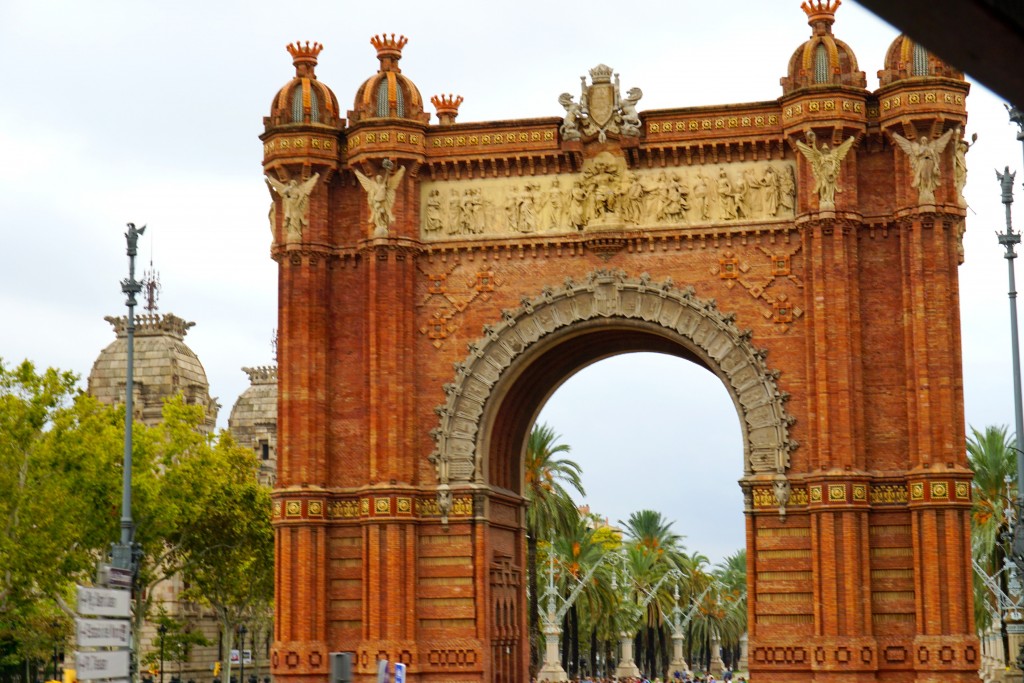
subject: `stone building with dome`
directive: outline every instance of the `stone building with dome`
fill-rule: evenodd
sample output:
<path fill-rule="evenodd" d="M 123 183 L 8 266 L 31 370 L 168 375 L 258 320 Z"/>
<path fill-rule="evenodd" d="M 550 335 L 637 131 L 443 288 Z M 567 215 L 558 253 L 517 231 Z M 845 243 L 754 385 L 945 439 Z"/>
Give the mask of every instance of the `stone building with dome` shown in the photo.
<path fill-rule="evenodd" d="M 780 68 L 782 92 L 771 101 L 639 111 L 640 87 L 622 91 L 616 70 L 602 63 L 552 97 L 551 117 L 456 123 L 460 98 L 435 96 L 436 124 L 415 85 L 398 67 L 408 40 L 391 34 L 370 39 L 380 66 L 355 90 L 352 108 L 341 119 L 334 95 L 313 75 L 320 44 L 289 45 L 297 73 L 276 95 L 260 136 L 271 200 L 272 256 L 279 270 L 278 469 L 274 500 L 277 598 L 272 667 L 280 682 L 303 683 L 327 676 L 330 651 L 352 650 L 358 679 L 372 679 L 378 659 L 404 662 L 412 681 L 517 681 L 529 679 L 522 461 L 529 426 L 549 393 L 584 365 L 621 352 L 656 351 L 692 360 L 720 378 L 734 399 L 743 436 L 742 477 L 747 534 L 750 673 L 763 683 L 870 681 L 949 683 L 976 680 L 982 654 L 973 621 L 969 559 L 958 550 L 968 547 L 971 472 L 965 460 L 957 266 L 962 260 L 965 101 L 969 88 L 962 75 L 901 37 L 883 57 L 880 88 L 871 91 L 854 51 L 833 32 L 839 0 L 808 0 L 801 5 L 812 33 Z"/>
<path fill-rule="evenodd" d="M 161 421 L 164 399 L 181 393 L 187 404 L 203 406 L 206 416 L 203 427 L 210 433 L 215 427 L 220 405 L 211 395 L 206 373 L 199 359 L 183 339 L 194 324 L 172 314 L 147 313 L 135 316 L 133 379 L 134 386 L 133 405 L 138 420 L 151 426 Z M 113 317 L 107 316 L 106 320 L 113 326 L 116 339 L 101 352 L 89 373 L 87 393 L 108 404 L 122 403 L 125 397 L 127 357 L 127 316 Z"/>
<path fill-rule="evenodd" d="M 239 444 L 253 449 L 260 464 L 259 477 L 262 484 L 272 488 L 276 481 L 277 445 L 277 366 L 242 367 L 249 378 L 250 384 L 237 399 L 232 408 L 228 422 L 228 430 Z"/>

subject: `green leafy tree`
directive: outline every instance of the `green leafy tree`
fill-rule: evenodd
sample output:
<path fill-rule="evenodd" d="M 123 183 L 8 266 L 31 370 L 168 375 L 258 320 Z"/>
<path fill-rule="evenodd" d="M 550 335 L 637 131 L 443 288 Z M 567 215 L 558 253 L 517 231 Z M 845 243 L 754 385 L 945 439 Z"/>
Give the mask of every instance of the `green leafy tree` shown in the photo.
<path fill-rule="evenodd" d="M 719 632 L 723 652 L 729 653 L 728 660 L 734 669 L 739 658 L 741 639 L 747 628 L 747 596 L 746 549 L 741 549 L 726 558 L 715 567 L 714 575 L 720 585 L 718 597 L 724 613 L 719 624 Z"/>
<path fill-rule="evenodd" d="M 11 368 L 0 361 L 0 520 L 0 648 L 5 664 L 49 659 L 53 646 L 68 643 L 73 629 L 74 585 L 92 583 L 97 560 L 108 555 L 111 541 L 119 537 L 121 478 L 124 436 L 124 408 L 105 406 L 76 390 L 76 376 L 52 368 L 39 373 L 29 361 Z M 203 408 L 187 405 L 180 396 L 165 403 L 162 423 L 152 428 L 135 423 L 133 445 L 132 514 L 135 525 L 134 539 L 143 549 L 133 621 L 136 643 L 144 620 L 151 614 L 155 586 L 197 562 L 196 576 L 208 570 L 215 555 L 242 568 L 244 575 L 237 576 L 238 593 L 249 590 L 248 609 L 254 621 L 266 624 L 271 601 L 272 540 L 266 491 L 257 487 L 255 457 L 226 437 L 215 438 L 202 433 Z M 256 529 L 255 559 L 242 557 L 236 548 L 239 523 Z M 215 584 L 207 582 L 192 593 L 210 604 L 234 604 L 217 594 Z M 246 517 L 241 521 L 228 519 L 232 515 Z"/>
<path fill-rule="evenodd" d="M 178 664 L 179 667 L 189 660 L 194 647 L 211 645 L 210 641 L 198 630 L 193 629 L 187 621 L 177 619 L 167 614 L 165 610 L 161 608 L 155 618 L 151 618 L 150 622 L 156 626 L 158 633 L 155 648 L 146 653 L 141 662 L 143 669 L 159 668 L 161 661 L 161 653 L 160 648 L 162 639 L 163 658 L 162 662 L 166 670 L 169 665 Z M 165 631 L 160 633 L 161 627 Z"/>
<path fill-rule="evenodd" d="M 537 548 L 539 540 L 548 538 L 548 534 L 553 531 L 557 534 L 574 526 L 579 516 L 578 508 L 567 490 L 566 485 L 576 490 L 581 496 L 585 494 L 581 479 L 581 467 L 574 461 L 557 457 L 570 451 L 569 445 L 560 442 L 561 437 L 547 424 L 534 425 L 528 440 L 524 466 L 524 496 L 527 502 L 527 562 L 528 584 L 531 588 L 529 599 L 529 618 L 531 637 L 531 661 L 534 666 L 538 665 L 540 637 L 538 595 Z"/>
<path fill-rule="evenodd" d="M 232 649 L 237 626 L 254 622 L 264 624 L 269 620 L 273 600 L 274 536 L 271 524 L 269 491 L 257 482 L 258 462 L 252 452 L 235 444 L 228 434 L 223 434 L 213 447 L 193 451 L 166 475 L 169 485 L 191 492 L 189 500 L 181 506 L 177 531 L 173 538 L 173 557 L 189 587 L 184 596 L 213 608 L 219 621 L 222 641 L 228 651 Z M 231 674 L 229 661 L 225 663 L 224 680 L 230 680 Z"/>
<path fill-rule="evenodd" d="M 0 641 L 7 641 L 8 658 L 39 659 L 39 647 L 52 649 L 56 638 L 61 646 L 71 633 L 73 586 L 76 581 L 89 581 L 95 569 L 95 557 L 109 545 L 108 529 L 118 521 L 111 503 L 116 494 L 116 474 L 111 454 L 117 452 L 118 434 L 116 412 L 75 391 L 76 376 L 52 368 L 40 372 L 28 361 L 10 368 L 0 360 L 0 611 Z"/>

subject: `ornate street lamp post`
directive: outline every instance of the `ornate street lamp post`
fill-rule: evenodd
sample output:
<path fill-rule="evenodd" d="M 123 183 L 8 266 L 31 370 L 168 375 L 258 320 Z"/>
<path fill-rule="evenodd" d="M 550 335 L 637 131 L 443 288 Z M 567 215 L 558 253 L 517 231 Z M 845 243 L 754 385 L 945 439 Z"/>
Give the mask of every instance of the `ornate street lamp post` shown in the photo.
<path fill-rule="evenodd" d="M 1012 365 L 1014 388 L 1017 487 L 1016 503 L 1017 507 L 1016 522 L 1013 526 L 1011 550 L 1011 557 L 1019 572 L 1024 569 L 1024 413 L 1022 409 L 1020 360 L 1014 265 L 1016 256 L 1015 247 L 1021 240 L 1020 233 L 1013 232 L 1011 218 L 1011 206 L 1013 202 L 1013 183 L 1015 175 L 1006 166 L 1003 173 L 996 172 L 1001 188 L 1001 200 L 1005 208 L 1006 233 L 997 233 L 999 243 L 1006 249 L 1005 257 L 1008 263 Z M 1024 143 L 1024 114 L 1015 107 L 1007 106 L 1010 121 L 1018 126 L 1017 140 Z M 1016 661 L 1018 668 L 1024 669 L 1024 642 L 1019 649 Z"/>
<path fill-rule="evenodd" d="M 142 290 L 142 282 L 135 280 L 135 262 L 139 237 L 144 233 L 146 226 L 137 229 L 134 223 L 127 223 L 128 231 L 125 235 L 129 260 L 129 277 L 121 282 L 122 292 L 127 295 L 126 304 L 128 311 L 126 323 L 127 339 L 127 354 L 125 412 L 125 427 L 122 486 L 122 504 L 120 524 L 120 542 L 112 545 L 111 559 L 112 566 L 129 572 L 134 589 L 138 576 L 141 552 L 134 540 L 134 526 L 131 510 L 132 457 L 133 396 L 134 382 L 133 374 L 135 321 L 134 316 L 135 297 Z M 129 649 L 130 655 L 129 674 L 130 680 L 134 681 L 138 672 L 137 661 L 138 652 L 137 644 L 132 642 Z"/>

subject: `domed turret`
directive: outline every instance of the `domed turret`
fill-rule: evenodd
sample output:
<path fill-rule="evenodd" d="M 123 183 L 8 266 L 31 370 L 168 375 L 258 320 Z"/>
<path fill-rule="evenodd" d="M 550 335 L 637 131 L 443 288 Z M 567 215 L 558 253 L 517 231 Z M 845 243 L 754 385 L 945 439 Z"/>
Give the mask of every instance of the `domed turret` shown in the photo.
<path fill-rule="evenodd" d="M 835 20 L 835 12 L 842 0 L 809 0 L 800 5 L 808 17 L 808 22 L 812 29 L 812 36 L 794 52 L 789 63 L 787 76 L 781 79 L 784 96 L 802 88 L 843 86 L 866 88 L 865 72 L 858 70 L 856 57 L 848 45 L 833 36 L 831 27 Z"/>
<path fill-rule="evenodd" d="M 286 49 L 292 55 L 296 73 L 294 78 L 278 91 L 272 102 L 270 115 L 265 121 L 266 127 L 288 124 L 318 124 L 337 126 L 339 117 L 339 108 L 337 99 L 332 90 L 316 79 L 315 70 L 318 55 L 323 48 L 322 44 L 306 41 L 304 45 L 299 42 L 288 45 Z"/>
<path fill-rule="evenodd" d="M 408 41 L 407 37 L 391 35 L 374 36 L 370 41 L 377 51 L 380 67 L 377 73 L 362 84 L 356 94 L 353 110 L 349 112 L 349 120 L 353 122 L 376 118 L 391 118 L 408 119 L 424 123 L 429 122 L 429 113 L 424 111 L 422 98 L 418 89 L 412 81 L 402 74 L 398 64 L 402 54 L 402 49 Z"/>
<path fill-rule="evenodd" d="M 888 48 L 884 62 L 884 69 L 878 71 L 880 86 L 886 86 L 897 81 L 913 78 L 930 77 L 947 78 L 964 81 L 963 73 L 944 62 L 905 34 L 900 34 Z"/>
<path fill-rule="evenodd" d="M 164 400 L 182 392 L 187 404 L 203 406 L 206 412 L 206 429 L 213 431 L 219 407 L 216 399 L 210 397 L 208 380 L 204 368 L 196 355 L 183 341 L 188 329 L 195 325 L 172 314 L 143 314 L 135 317 L 134 369 L 133 378 L 135 387 L 133 402 L 137 414 L 145 424 L 154 425 L 161 421 Z M 127 317 L 105 317 L 114 329 L 117 338 L 102 351 L 93 366 L 88 379 L 88 393 L 104 403 L 115 404 L 124 402 L 127 360 Z"/>
<path fill-rule="evenodd" d="M 276 365 L 251 368 L 247 367 L 241 368 L 249 377 L 250 385 L 239 397 L 233 406 L 228 422 L 229 430 L 240 445 L 252 448 L 260 462 L 259 480 L 266 485 L 274 485 L 276 469 L 277 425 L 277 404 L 278 386 Z"/>

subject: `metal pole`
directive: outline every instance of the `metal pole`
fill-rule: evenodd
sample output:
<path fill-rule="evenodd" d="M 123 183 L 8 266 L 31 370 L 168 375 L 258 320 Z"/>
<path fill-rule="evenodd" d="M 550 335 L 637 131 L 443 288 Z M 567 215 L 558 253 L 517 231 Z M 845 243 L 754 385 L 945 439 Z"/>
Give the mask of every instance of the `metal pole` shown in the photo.
<path fill-rule="evenodd" d="M 128 231 L 125 235 L 127 243 L 127 254 L 129 258 L 129 277 L 121 283 L 122 292 L 127 295 L 126 304 L 128 309 L 126 329 L 127 333 L 127 357 L 125 411 L 125 428 L 122 488 L 122 506 L 120 524 L 120 542 L 113 544 L 111 562 L 113 566 L 130 572 L 133 588 L 137 580 L 141 554 L 134 544 L 134 526 L 131 511 L 132 453 L 134 334 L 135 329 L 134 314 L 135 298 L 142 288 L 142 283 L 135 280 L 135 258 L 137 254 L 138 238 L 144 233 L 146 225 L 136 229 L 135 223 L 127 223 Z M 131 681 L 137 680 L 138 669 L 137 664 L 138 647 L 133 638 L 129 650 L 130 667 L 129 676 Z"/>
<path fill-rule="evenodd" d="M 119 566 L 126 569 L 132 569 L 130 548 L 133 538 L 134 528 L 131 511 L 132 437 L 133 411 L 133 367 L 135 322 L 134 318 L 135 296 L 141 291 L 142 283 L 135 280 L 135 261 L 138 239 L 144 232 L 146 226 L 136 229 L 135 224 L 129 223 L 126 235 L 127 245 L 127 254 L 129 258 L 129 278 L 122 281 L 122 292 L 127 295 L 126 303 L 128 311 L 126 328 L 127 332 L 127 358 L 125 412 L 125 432 L 123 466 L 121 529 L 120 544 L 122 553 L 127 552 L 127 558 L 119 558 L 115 556 L 115 562 L 119 559 L 127 559 L 127 563 Z"/>
<path fill-rule="evenodd" d="M 1012 371 L 1014 388 L 1015 424 L 1017 479 L 1017 503 L 1018 511 L 1024 511 L 1024 471 L 1024 415 L 1021 402 L 1021 377 L 1018 328 L 1014 261 L 1016 257 L 1015 246 L 1021 242 L 1020 234 L 1014 232 L 1012 227 L 1011 206 L 1013 202 L 1013 183 L 1015 176 L 1007 166 L 1003 173 L 996 172 L 1001 188 L 1001 200 L 1005 208 L 1006 233 L 997 233 L 998 242 L 1007 250 L 1004 256 L 1008 264 L 1008 271 L 1011 336 Z M 1015 559 L 1024 556 L 1024 525 L 1015 524 L 1012 553 Z"/>

